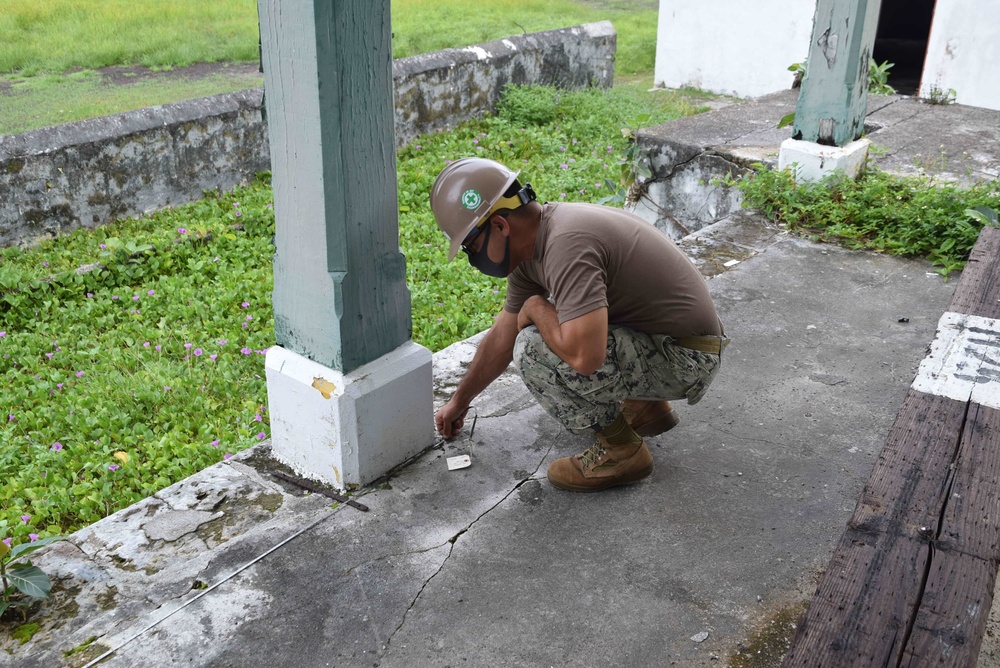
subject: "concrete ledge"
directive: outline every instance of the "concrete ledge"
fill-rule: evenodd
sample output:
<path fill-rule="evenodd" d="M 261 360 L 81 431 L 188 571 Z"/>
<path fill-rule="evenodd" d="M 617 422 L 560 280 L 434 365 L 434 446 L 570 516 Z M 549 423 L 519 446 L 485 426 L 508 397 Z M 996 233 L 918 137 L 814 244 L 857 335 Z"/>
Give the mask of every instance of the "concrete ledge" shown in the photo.
<path fill-rule="evenodd" d="M 634 211 L 676 240 L 737 212 L 743 203 L 739 190 L 719 183 L 748 171 L 755 162 L 777 168 L 781 143 L 791 138 L 792 127 L 776 128 L 782 117 L 795 110 L 798 90 L 787 90 L 699 115 L 687 117 L 640 131 L 637 139 L 642 162 L 650 170 L 651 178 L 637 180 L 633 193 L 637 200 Z M 923 175 L 964 184 L 997 178 L 1000 173 L 1000 112 L 959 105 L 932 105 L 904 96 L 869 96 L 865 135 L 877 149 L 868 159 L 886 171 L 906 175 Z"/>
<path fill-rule="evenodd" d="M 95 227 L 123 217 L 133 216 L 199 199 L 206 190 L 228 190 L 271 168 L 266 123 L 262 113 L 262 88 L 154 107 L 12 135 L 0 136 L 0 246 L 28 244 L 82 227 Z M 519 36 L 495 42 L 397 60 L 393 64 L 397 146 L 425 133 L 492 112 L 505 84 L 552 84 L 568 88 L 612 85 L 616 35 L 609 21 Z"/>

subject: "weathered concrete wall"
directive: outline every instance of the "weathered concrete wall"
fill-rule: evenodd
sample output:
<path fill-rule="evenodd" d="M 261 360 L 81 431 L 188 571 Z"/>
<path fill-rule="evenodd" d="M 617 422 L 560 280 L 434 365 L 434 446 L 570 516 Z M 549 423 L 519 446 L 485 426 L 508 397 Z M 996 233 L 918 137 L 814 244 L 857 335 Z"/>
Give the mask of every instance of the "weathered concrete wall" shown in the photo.
<path fill-rule="evenodd" d="M 507 83 L 552 85 L 572 89 L 594 86 L 609 87 L 613 81 L 616 34 L 610 22 L 605 21 L 561 30 L 529 34 L 461 49 L 452 49 L 396 60 L 393 65 L 396 102 L 396 139 L 403 144 L 417 135 L 482 115 L 484 111 L 494 109 L 503 88 Z"/>
<path fill-rule="evenodd" d="M 787 68 L 793 63 L 806 61 L 817 0 L 758 0 L 752 3 L 741 0 L 659 0 L 658 33 L 654 78 L 657 85 L 672 88 L 691 86 L 717 93 L 745 97 L 755 97 L 791 87 L 794 76 Z"/>
<path fill-rule="evenodd" d="M 956 103 L 996 110 L 1000 110 L 1000 76 L 996 73 L 1000 63 L 1000 3 L 977 0 L 936 0 L 920 91 L 921 97 L 930 99 L 954 89 Z"/>
<path fill-rule="evenodd" d="M 261 112 L 263 90 L 258 89 L 155 107 L 13 135 L 0 136 L 0 246 L 30 243 L 38 239 L 195 200 L 206 190 L 229 189 L 270 168 L 267 130 Z M 570 28 L 518 36 L 495 42 L 397 60 L 393 64 L 397 145 L 414 137 L 492 111 L 506 83 L 559 85 L 565 88 L 612 85 L 617 35 L 608 21 Z"/>
<path fill-rule="evenodd" d="M 260 119 L 261 89 L 193 100 L 0 137 L 0 244 L 5 246 L 78 228 L 95 226 L 119 218 L 198 199 L 206 189 L 228 188 L 269 167 L 266 130 Z"/>

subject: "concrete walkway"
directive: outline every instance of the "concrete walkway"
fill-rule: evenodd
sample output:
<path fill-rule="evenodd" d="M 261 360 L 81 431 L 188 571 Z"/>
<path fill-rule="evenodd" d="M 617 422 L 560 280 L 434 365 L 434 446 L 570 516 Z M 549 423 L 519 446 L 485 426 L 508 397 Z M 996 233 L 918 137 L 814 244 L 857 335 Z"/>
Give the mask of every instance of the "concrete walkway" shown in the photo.
<path fill-rule="evenodd" d="M 476 401 L 475 431 L 431 450 L 363 494 L 369 513 L 341 506 L 272 477 L 266 444 L 219 464 L 71 536 L 35 561 L 59 579 L 58 589 L 37 620 L 42 627 L 24 646 L 5 637 L 0 665 L 35 666 L 360 666 L 737 666 L 749 654 L 774 665 L 835 546 L 954 288 L 924 263 L 819 245 L 791 236 L 751 215 L 741 214 L 698 232 L 681 243 L 706 273 L 731 343 L 716 383 L 698 406 L 678 405 L 681 426 L 650 441 L 657 467 L 651 478 L 630 487 L 584 496 L 553 489 L 544 478 L 548 462 L 587 448 L 589 439 L 567 434 L 535 404 L 517 377 L 509 372 Z M 439 400 L 445 400 L 474 351 L 475 337 L 435 355 L 435 382 Z M 471 468 L 449 472 L 444 459 L 455 454 L 471 454 Z M 991 665 L 997 648 L 987 641 L 980 666 Z"/>

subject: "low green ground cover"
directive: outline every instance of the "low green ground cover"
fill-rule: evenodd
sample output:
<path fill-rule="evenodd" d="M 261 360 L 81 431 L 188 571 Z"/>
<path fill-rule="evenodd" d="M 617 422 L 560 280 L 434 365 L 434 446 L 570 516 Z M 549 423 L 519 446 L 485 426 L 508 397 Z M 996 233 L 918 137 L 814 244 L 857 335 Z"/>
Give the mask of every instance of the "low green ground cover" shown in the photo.
<path fill-rule="evenodd" d="M 167 211 L 90 230 L 81 230 L 27 249 L 0 250 L 0 427 L 0 534 L 20 543 L 33 537 L 67 533 L 130 504 L 269 436 L 263 352 L 274 343 L 271 299 L 274 222 L 269 183 L 263 177 L 254 184 Z M 446 244 L 434 224 L 427 197 L 434 179 L 446 162 L 473 154 L 503 160 L 533 183 L 542 201 L 599 201 L 617 183 L 627 142 L 620 130 L 647 113 L 652 125 L 695 111 L 681 96 L 663 92 L 651 94 L 631 88 L 564 93 L 549 88 L 511 89 L 506 93 L 498 115 L 462 125 L 455 130 L 422 136 L 398 152 L 400 243 L 407 258 L 407 279 L 412 295 L 414 340 L 434 350 L 488 328 L 503 299 L 503 281 L 482 276 L 462 260 L 446 264 Z"/>
<path fill-rule="evenodd" d="M 796 184 L 790 171 L 758 169 L 740 180 L 739 185 L 744 194 L 745 206 L 761 210 L 791 229 L 820 240 L 833 242 L 855 249 L 866 249 L 898 255 L 924 257 L 932 261 L 939 272 L 946 275 L 963 267 L 984 224 L 968 214 L 967 210 L 979 207 L 1000 210 L 1000 180 L 984 181 L 967 188 L 926 177 L 907 177 L 890 174 L 877 169 L 867 169 L 855 180 L 836 175 L 820 183 Z"/>

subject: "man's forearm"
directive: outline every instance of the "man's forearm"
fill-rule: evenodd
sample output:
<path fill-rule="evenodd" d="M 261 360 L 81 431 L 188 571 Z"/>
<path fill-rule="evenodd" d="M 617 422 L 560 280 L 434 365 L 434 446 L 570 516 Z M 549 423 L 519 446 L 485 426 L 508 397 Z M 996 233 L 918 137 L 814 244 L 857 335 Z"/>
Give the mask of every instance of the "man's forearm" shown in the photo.
<path fill-rule="evenodd" d="M 582 316 L 561 324 L 554 306 L 542 298 L 531 297 L 526 303 L 518 320 L 519 326 L 523 327 L 530 323 L 536 326 L 544 341 L 557 356 L 582 375 L 590 375 L 604 363 L 608 328 L 606 307 L 602 307 Z"/>
<path fill-rule="evenodd" d="M 516 316 L 503 312 L 481 341 L 468 370 L 461 380 L 452 399 L 466 406 L 491 383 L 504 372 L 512 360 L 514 343 L 517 333 Z"/>

